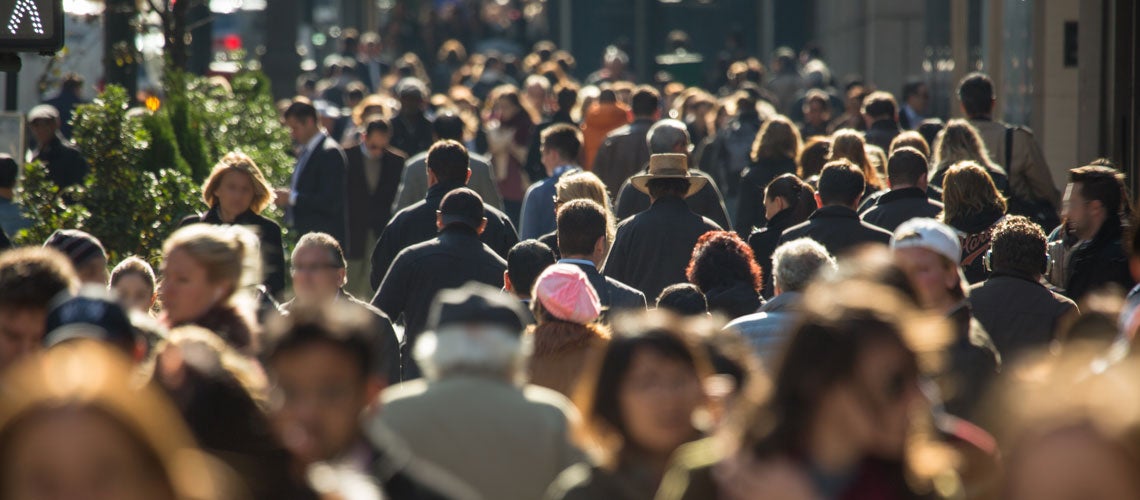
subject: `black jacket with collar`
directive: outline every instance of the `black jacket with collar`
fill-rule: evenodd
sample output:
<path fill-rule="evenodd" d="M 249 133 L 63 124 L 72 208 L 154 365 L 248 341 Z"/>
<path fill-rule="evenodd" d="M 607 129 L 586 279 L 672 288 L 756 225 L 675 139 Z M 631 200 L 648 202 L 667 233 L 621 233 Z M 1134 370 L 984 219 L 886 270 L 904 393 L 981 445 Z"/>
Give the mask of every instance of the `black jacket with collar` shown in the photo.
<path fill-rule="evenodd" d="M 411 246 L 434 238 L 438 233 L 436 221 L 436 214 L 444 196 L 452 190 L 465 186 L 459 182 L 440 182 L 430 187 L 425 199 L 398 212 L 392 218 L 382 232 L 371 255 L 371 266 L 370 281 L 373 289 L 377 289 L 398 254 L 403 250 Z M 507 216 L 497 209 L 484 204 L 487 226 L 479 238 L 504 259 L 508 252 L 518 241 L 517 232 Z"/>
<path fill-rule="evenodd" d="M 1124 227 L 1119 217 L 1113 216 L 1106 219 L 1093 239 L 1083 243 L 1073 250 L 1069 258 L 1065 291 L 1066 296 L 1074 300 L 1080 300 L 1088 293 L 1109 284 L 1115 283 L 1126 291 L 1132 288 L 1135 284 L 1131 278 L 1127 256 L 1122 248 L 1122 239 L 1124 232 Z"/>
<path fill-rule="evenodd" d="M 684 200 L 695 214 L 706 217 L 725 229 L 731 228 L 729 219 L 722 194 L 718 189 L 713 178 L 706 172 L 695 169 L 690 169 L 690 173 L 695 176 L 700 176 L 708 179 L 705 185 L 696 193 Z M 633 187 L 630 178 L 626 178 L 620 189 L 615 195 L 616 201 L 615 214 L 619 221 L 647 210 L 651 205 L 649 196 Z M 642 170 L 637 173 L 647 173 L 647 165 Z"/>
<path fill-rule="evenodd" d="M 386 148 L 380 160 L 381 169 L 375 190 L 370 189 L 365 172 L 366 157 L 360 147 L 353 147 L 346 150 L 347 164 L 347 218 L 349 238 L 349 247 L 345 248 L 347 258 L 351 260 L 362 259 L 366 257 L 369 245 L 373 243 L 368 237 L 369 230 L 374 231 L 377 235 L 381 233 L 391 217 L 391 211 L 399 186 L 406 158 L 401 154 Z"/>
<path fill-rule="evenodd" d="M 913 218 L 936 218 L 943 210 L 943 204 L 937 201 L 931 200 L 925 191 L 919 188 L 912 187 L 892 190 L 879 196 L 872 207 L 862 215 L 864 221 L 888 231 L 893 232 L 901 224 Z"/>
<path fill-rule="evenodd" d="M 759 162 L 751 165 L 743 172 L 740 183 L 740 189 L 734 222 L 735 230 L 743 237 L 749 237 L 754 227 L 763 227 L 766 223 L 764 200 L 766 187 L 773 180 L 781 175 L 789 173 L 794 174 L 797 168 L 795 160 L 790 158 L 775 158 L 771 159 L 763 159 Z"/>
<path fill-rule="evenodd" d="M 785 209 L 776 214 L 766 225 L 750 235 L 748 239 L 749 246 L 752 248 L 756 261 L 761 268 L 763 283 L 761 294 L 764 298 L 770 298 L 774 296 L 773 273 L 771 258 L 777 246 L 784 231 L 794 225 L 792 209 Z"/>
<path fill-rule="evenodd" d="M 567 262 L 581 269 L 585 274 L 598 295 L 602 306 L 611 312 L 618 311 L 637 311 L 647 309 L 647 300 L 645 294 L 613 278 L 602 275 L 594 265 L 576 262 Z"/>
<path fill-rule="evenodd" d="M 806 222 L 787 229 L 780 238 L 778 244 L 782 244 L 798 238 L 809 237 L 822 244 L 832 256 L 838 256 L 848 250 L 861 245 L 874 243 L 889 244 L 891 233 L 861 220 L 855 210 L 845 206 L 832 205 L 820 208 L 813 213 Z"/>
<path fill-rule="evenodd" d="M 902 132 L 898 123 L 892 119 L 884 119 L 876 121 L 870 125 L 865 133 L 865 140 L 867 144 L 878 146 L 885 152 L 890 152 L 890 143 Z"/>
<path fill-rule="evenodd" d="M 47 169 L 49 179 L 61 189 L 74 185 L 82 184 L 90 171 L 90 166 L 82 155 L 74 145 L 65 139 L 58 132 L 48 144 L 40 145 L 33 160 L 41 161 Z"/>
<path fill-rule="evenodd" d="M 1078 313 L 1076 304 L 1072 300 L 1051 291 L 1037 279 L 1015 272 L 1003 270 L 999 268 L 984 282 L 971 287 L 969 301 L 974 317 L 986 330 L 1004 359 L 1010 360 L 1034 348 L 1046 347 L 1053 339 L 1065 316 Z"/>
<path fill-rule="evenodd" d="M 280 226 L 272 220 L 247 210 L 235 218 L 233 224 L 249 228 L 258 236 L 260 243 L 260 253 L 262 262 L 263 284 L 271 295 L 277 296 L 283 292 L 286 286 L 286 272 L 282 234 Z M 218 225 L 225 224 L 221 219 L 218 209 L 215 207 L 204 213 L 187 217 L 180 222 L 179 228 L 196 223 L 204 223 Z"/>
<path fill-rule="evenodd" d="M 348 248 L 347 231 L 347 219 L 345 202 L 346 194 L 346 155 L 335 140 L 326 135 L 310 155 L 303 166 L 299 165 L 301 172 L 296 184 L 296 203 L 290 208 L 293 228 L 301 235 L 311 232 L 325 232 L 336 238 L 343 248 Z"/>

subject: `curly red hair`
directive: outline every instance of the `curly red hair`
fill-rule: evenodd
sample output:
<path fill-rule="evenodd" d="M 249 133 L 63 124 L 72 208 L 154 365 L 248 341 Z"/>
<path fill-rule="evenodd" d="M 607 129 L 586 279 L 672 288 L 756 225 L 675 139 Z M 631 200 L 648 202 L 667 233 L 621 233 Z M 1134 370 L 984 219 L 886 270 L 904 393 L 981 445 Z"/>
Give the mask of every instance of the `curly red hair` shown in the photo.
<path fill-rule="evenodd" d="M 755 258 L 751 247 L 734 232 L 726 231 L 709 231 L 702 235 L 695 245 L 689 265 L 686 270 L 686 276 L 689 281 L 705 292 L 720 286 L 730 286 L 743 282 L 751 284 L 756 291 L 762 287 L 762 271 Z"/>

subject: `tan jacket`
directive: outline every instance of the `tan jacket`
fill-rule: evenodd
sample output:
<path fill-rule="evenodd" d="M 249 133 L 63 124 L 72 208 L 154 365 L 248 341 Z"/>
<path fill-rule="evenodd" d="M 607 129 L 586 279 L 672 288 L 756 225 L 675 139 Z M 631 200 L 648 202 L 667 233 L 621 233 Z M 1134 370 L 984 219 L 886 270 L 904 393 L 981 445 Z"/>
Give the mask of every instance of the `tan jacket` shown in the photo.
<path fill-rule="evenodd" d="M 1054 208 L 1060 208 L 1061 196 L 1054 182 L 1040 146 L 1036 141 L 1031 131 L 1023 127 L 1014 128 L 1012 139 L 1012 155 L 1009 156 L 1011 165 L 1006 165 L 1007 158 L 1006 147 L 1006 129 L 1008 125 L 1001 122 L 981 119 L 972 119 L 968 122 L 978 130 L 986 146 L 992 161 L 1002 166 L 1008 174 L 1011 193 L 1023 199 L 1042 200 L 1050 202 Z"/>

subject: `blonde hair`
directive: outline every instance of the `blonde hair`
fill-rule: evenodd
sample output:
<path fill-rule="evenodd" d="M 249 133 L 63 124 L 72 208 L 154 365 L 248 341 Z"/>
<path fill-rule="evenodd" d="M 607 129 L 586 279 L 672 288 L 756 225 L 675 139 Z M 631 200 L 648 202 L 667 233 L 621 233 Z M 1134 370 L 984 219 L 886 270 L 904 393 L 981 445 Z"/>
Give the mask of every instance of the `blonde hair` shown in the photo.
<path fill-rule="evenodd" d="M 937 135 L 933 149 L 933 158 L 932 163 L 935 172 L 952 165 L 965 161 L 970 161 L 988 169 L 1004 170 L 992 162 L 985 144 L 977 130 L 968 121 L 961 119 L 954 119 L 949 121 L 944 129 Z"/>
<path fill-rule="evenodd" d="M 945 175 L 943 197 L 944 211 L 940 219 L 946 223 L 989 210 L 999 210 L 1004 213 L 1007 207 L 1005 199 L 998 190 L 991 177 L 980 165 L 971 161 L 963 161 L 955 164 L 949 168 Z"/>
<path fill-rule="evenodd" d="M 866 144 L 864 139 L 857 131 L 846 129 L 836 132 L 833 136 L 828 161 L 833 161 L 839 159 L 846 159 L 861 169 L 864 175 L 867 184 L 877 189 L 884 188 L 882 180 L 876 172 L 866 152 Z"/>
<path fill-rule="evenodd" d="M 607 218 L 606 239 L 607 247 L 613 242 L 616 231 L 616 223 L 613 209 L 605 185 L 597 175 L 588 171 L 580 171 L 560 178 L 556 185 L 556 199 L 558 204 L 564 204 L 577 199 L 586 199 L 594 201 L 603 207 Z"/>
<path fill-rule="evenodd" d="M 891 155 L 898 149 L 902 147 L 911 147 L 922 153 L 925 157 L 930 158 L 930 146 L 922 135 L 915 131 L 904 131 L 894 138 L 890 144 L 887 154 Z"/>
<path fill-rule="evenodd" d="M 239 172 L 249 177 L 254 194 L 250 208 L 255 214 L 259 214 L 271 204 L 275 196 L 273 191 L 261 171 L 250 157 L 243 153 L 235 151 L 227 154 L 216 164 L 202 187 L 202 198 L 206 205 L 212 208 L 218 203 L 215 193 L 219 188 L 225 175 L 231 172 Z"/>
<path fill-rule="evenodd" d="M 194 224 L 178 230 L 165 241 L 163 248 L 163 261 L 167 260 L 174 251 L 183 251 L 206 270 L 207 279 L 212 283 L 228 283 L 232 285 L 228 299 L 239 289 L 259 283 L 261 279 L 260 258 L 257 239 L 249 230 L 239 226 L 220 226 L 204 224 Z"/>
<path fill-rule="evenodd" d="M 754 163 L 766 159 L 788 159 L 797 160 L 802 149 L 802 140 L 796 126 L 789 120 L 783 116 L 775 116 L 764 123 L 756 136 L 751 149 L 751 159 Z"/>

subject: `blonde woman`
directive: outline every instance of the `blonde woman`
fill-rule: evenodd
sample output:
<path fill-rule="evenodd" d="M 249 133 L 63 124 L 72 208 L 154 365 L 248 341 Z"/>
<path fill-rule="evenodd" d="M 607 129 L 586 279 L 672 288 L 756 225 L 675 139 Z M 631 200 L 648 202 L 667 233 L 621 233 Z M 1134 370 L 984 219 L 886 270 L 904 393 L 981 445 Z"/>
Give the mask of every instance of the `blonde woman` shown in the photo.
<path fill-rule="evenodd" d="M 992 161 L 984 142 L 978 132 L 968 121 L 960 119 L 951 120 L 944 129 L 938 134 L 933 147 L 933 173 L 929 183 L 940 188 L 944 188 L 944 178 L 948 169 L 959 162 L 970 161 L 980 166 L 989 174 L 998 190 L 1004 195 L 1009 195 L 1009 181 L 1007 173 L 1003 168 Z"/>
<path fill-rule="evenodd" d="M 796 161 L 802 149 L 802 141 L 797 127 L 788 119 L 782 116 L 777 116 L 765 122 L 752 145 L 751 164 L 744 172 L 741 179 L 740 191 L 734 224 L 738 233 L 745 239 L 750 235 L 754 227 L 763 227 L 766 223 L 764 201 L 764 190 L 771 181 L 784 174 L 794 174 L 797 169 Z"/>
<path fill-rule="evenodd" d="M 595 202 L 604 208 L 607 222 L 606 227 L 605 239 L 607 247 L 612 244 L 616 229 L 616 221 L 611 203 L 604 184 L 596 174 L 588 171 L 582 171 L 563 176 L 556 185 L 556 195 L 554 199 L 555 213 L 562 206 L 574 200 L 587 199 Z M 560 257 L 556 230 L 537 238 L 543 243 L 548 245 L 555 253 L 556 257 Z"/>
<path fill-rule="evenodd" d="M 971 161 L 962 161 L 948 168 L 945 177 L 945 188 L 943 192 L 944 211 L 941 220 L 959 232 L 962 249 L 961 265 L 968 281 L 972 284 L 979 283 L 987 278 L 989 273 L 984 263 L 984 256 L 991 247 L 991 230 L 1005 217 L 1007 208 L 1006 200 L 999 191 L 991 177 L 983 167 Z"/>

